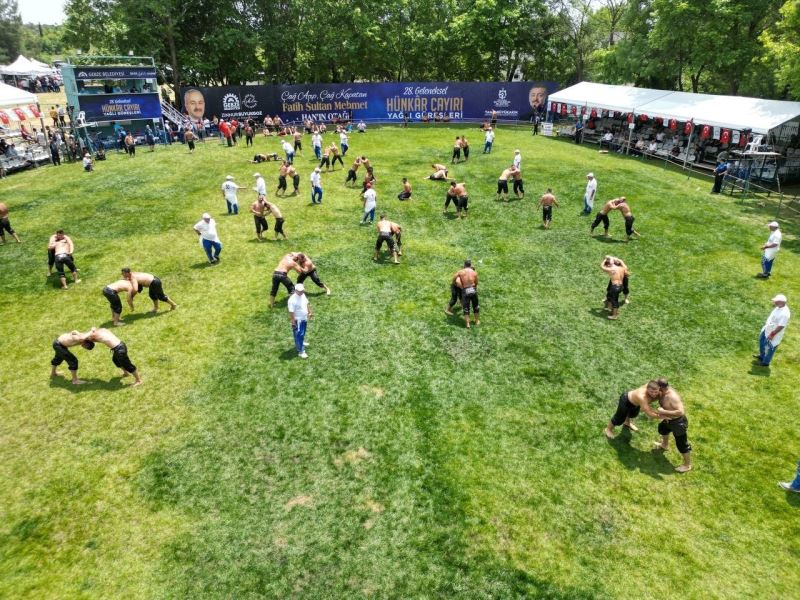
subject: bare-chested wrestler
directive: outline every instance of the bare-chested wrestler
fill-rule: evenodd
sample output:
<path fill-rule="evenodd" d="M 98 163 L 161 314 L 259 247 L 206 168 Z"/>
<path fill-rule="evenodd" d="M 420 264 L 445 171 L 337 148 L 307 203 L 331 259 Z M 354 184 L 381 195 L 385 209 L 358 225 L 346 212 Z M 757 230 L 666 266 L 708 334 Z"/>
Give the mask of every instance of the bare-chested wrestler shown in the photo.
<path fill-rule="evenodd" d="M 354 186 L 357 182 L 357 172 L 360 166 L 363 164 L 362 157 L 357 156 L 352 165 L 348 171 L 347 177 L 345 183 L 346 187 L 351 181 Z"/>
<path fill-rule="evenodd" d="M 402 178 L 403 189 L 399 195 L 397 196 L 399 200 L 404 201 L 410 199 L 412 195 L 412 186 L 406 177 Z"/>
<path fill-rule="evenodd" d="M 552 212 L 553 206 L 559 207 L 559 205 L 553 193 L 551 188 L 548 188 L 545 194 L 540 199 L 536 207 L 542 207 L 543 229 L 549 229 L 552 221 Z"/>
<path fill-rule="evenodd" d="M 524 182 L 522 177 L 522 173 L 519 167 L 515 167 L 515 171 L 512 173 L 513 181 L 513 191 L 517 199 L 523 199 L 525 194 L 524 189 Z"/>
<path fill-rule="evenodd" d="M 257 237 L 258 241 L 264 241 L 262 234 L 263 231 L 269 231 L 268 223 L 266 219 L 266 215 L 268 212 L 268 203 L 264 197 L 260 197 L 250 206 L 250 211 L 253 215 Z"/>
<path fill-rule="evenodd" d="M 278 206 L 270 202 L 265 200 L 264 203 L 266 205 L 265 212 L 272 215 L 275 218 L 274 231 L 276 241 L 279 235 L 283 236 L 284 241 L 288 239 L 283 229 L 285 219 L 282 217 L 282 213 Z"/>
<path fill-rule="evenodd" d="M 443 214 L 447 214 L 447 210 L 451 202 L 452 202 L 456 209 L 457 212 L 458 208 L 458 198 L 455 189 L 458 183 L 454 180 L 450 182 L 450 185 L 446 191 L 446 198 L 443 211 Z"/>
<path fill-rule="evenodd" d="M 51 256 L 54 262 L 60 281 L 62 289 L 68 289 L 64 268 L 65 266 L 69 269 L 72 275 L 75 284 L 82 282 L 77 276 L 77 269 L 75 266 L 73 257 L 74 245 L 71 239 L 64 234 L 63 230 L 58 230 L 50 239 L 48 246 L 49 257 Z M 49 265 L 50 273 L 53 267 Z"/>
<path fill-rule="evenodd" d="M 279 159 L 277 153 L 269 153 L 265 154 L 259 153 L 260 154 L 255 154 L 253 160 L 247 161 L 254 164 L 258 164 L 264 162 L 278 161 Z"/>
<path fill-rule="evenodd" d="M 462 146 L 460 137 L 456 135 L 453 148 L 451 164 L 458 162 L 460 162 L 461 156 Z"/>
<path fill-rule="evenodd" d="M 381 214 L 379 221 L 375 224 L 379 233 L 375 246 L 373 261 L 377 262 L 382 245 L 386 244 L 392 256 L 394 264 L 399 264 L 398 255 L 398 251 L 393 236 L 395 230 L 400 226 L 388 220 L 385 214 Z"/>
<path fill-rule="evenodd" d="M 330 160 L 331 146 L 325 146 L 322 151 L 322 157 L 320 161 L 319 168 L 325 167 L 326 172 L 330 171 L 330 167 L 331 163 Z"/>
<path fill-rule="evenodd" d="M 131 310 L 134 311 L 133 297 L 138 291 L 138 284 L 136 280 L 132 278 L 121 279 L 105 286 L 102 291 L 103 295 L 109 302 L 112 313 L 113 326 L 121 326 L 126 324 L 121 319 L 122 305 L 119 294 L 124 292 L 128 304 Z"/>
<path fill-rule="evenodd" d="M 50 376 L 55 377 L 60 376 L 56 369 L 61 363 L 66 361 L 69 370 L 71 374 L 71 382 L 74 386 L 86 383 L 77 377 L 79 361 L 69 349 L 79 345 L 87 350 L 91 350 L 94 346 L 94 342 L 88 340 L 88 333 L 84 334 L 74 330 L 71 332 L 62 334 L 56 338 L 52 345 L 55 354 L 51 362 L 52 367 Z"/>
<path fill-rule="evenodd" d="M 335 171 L 335 165 L 337 161 L 341 164 L 342 168 L 344 168 L 344 165 L 339 147 L 333 142 L 329 147 L 330 151 L 331 169 Z"/>
<path fill-rule="evenodd" d="M 618 257 L 610 256 L 609 259 L 613 261 L 614 265 L 623 268 L 622 293 L 624 297 L 624 304 L 629 304 L 629 280 L 630 272 L 624 261 Z M 607 295 L 611 287 L 611 279 L 609 282 L 607 289 Z"/>
<path fill-rule="evenodd" d="M 607 289 L 605 304 L 606 310 L 611 312 L 608 316 L 608 320 L 617 320 L 619 311 L 619 297 L 623 287 L 623 280 L 626 269 L 615 261 L 614 257 L 606 256 L 601 264 L 601 269 L 608 274 L 610 280 Z"/>
<path fill-rule="evenodd" d="M 396 223 L 392 222 L 391 227 L 391 232 L 394 238 L 397 250 L 397 256 L 403 256 L 402 245 L 402 227 Z"/>
<path fill-rule="evenodd" d="M 609 222 L 608 213 L 612 210 L 616 210 L 621 203 L 625 201 L 624 196 L 607 201 L 602 208 L 597 214 L 590 228 L 590 235 L 592 235 L 596 227 L 602 222 L 604 226 L 604 236 L 609 238 Z"/>
<path fill-rule="evenodd" d="M 17 243 L 21 243 L 21 241 L 17 234 L 14 230 L 10 223 L 8 215 L 9 215 L 9 211 L 5 203 L 0 202 L 0 245 L 5 245 L 5 232 L 9 233 L 14 238 Z"/>
<path fill-rule="evenodd" d="M 625 222 L 626 238 L 626 242 L 631 240 L 631 236 L 641 237 L 639 233 L 633 227 L 634 218 L 626 199 L 622 196 L 621 200 L 616 207 L 622 214 Z"/>
<path fill-rule="evenodd" d="M 435 171 L 429 177 L 430 180 L 438 180 L 442 181 L 447 180 L 448 172 L 448 168 L 444 165 L 436 163 L 431 165 L 431 168 Z"/>
<path fill-rule="evenodd" d="M 309 257 L 305 255 L 305 259 L 301 266 L 302 271 L 297 279 L 297 283 L 303 283 L 306 278 L 310 278 L 317 286 L 324 289 L 327 295 L 331 295 L 331 289 L 324 283 L 320 279 L 315 265 Z"/>
<path fill-rule="evenodd" d="M 677 472 L 684 473 L 692 470 L 691 455 L 691 446 L 688 440 L 688 423 L 683 402 L 679 394 L 670 386 L 666 379 L 660 377 L 657 381 L 661 395 L 659 399 L 660 411 L 665 417 L 658 425 L 658 431 L 661 436 L 661 440 L 655 443 L 655 449 L 664 451 L 668 450 L 670 432 L 674 436 L 677 448 L 683 459 L 683 463 L 676 468 Z"/>
<path fill-rule="evenodd" d="M 517 169 L 513 165 L 503 170 L 498 179 L 497 194 L 497 200 L 501 200 L 508 201 L 508 181 L 509 177 L 513 176 Z"/>
<path fill-rule="evenodd" d="M 153 307 L 150 313 L 157 313 L 159 309 L 159 302 L 162 301 L 170 305 L 170 310 L 174 310 L 179 306 L 165 294 L 161 280 L 152 274 L 143 272 L 134 272 L 130 269 L 126 267 L 121 269 L 123 278 L 135 284 L 136 289 L 131 299 L 138 293 L 142 293 L 144 288 L 148 288 L 148 294 L 153 303 Z"/>
<path fill-rule="evenodd" d="M 452 282 L 460 292 L 460 296 L 465 324 L 467 329 L 471 329 L 470 318 L 470 308 L 472 308 L 475 326 L 480 324 L 479 315 L 479 304 L 477 288 L 478 286 L 478 276 L 477 271 L 473 268 L 470 260 L 465 260 L 463 268 L 454 275 Z M 446 312 L 452 314 L 451 310 Z"/>
<path fill-rule="evenodd" d="M 451 189 L 456 199 L 456 206 L 457 210 L 456 215 L 458 219 L 466 218 L 468 210 L 468 205 L 469 197 L 464 182 L 459 183 L 451 182 Z M 452 183 L 456 183 L 453 187 Z"/>
<path fill-rule="evenodd" d="M 287 170 L 287 177 L 292 179 L 293 185 L 293 191 L 292 195 L 296 196 L 299 194 L 300 176 L 295 166 L 292 163 Z"/>
<path fill-rule="evenodd" d="M 301 265 L 305 262 L 305 255 L 302 253 L 289 253 L 281 258 L 272 275 L 272 286 L 269 301 L 269 307 L 273 309 L 278 289 L 282 283 L 290 296 L 294 291 L 294 284 L 288 276 L 287 273 L 292 270 L 300 274 L 304 273 Z"/>
<path fill-rule="evenodd" d="M 611 439 L 615 437 L 614 428 L 621 425 L 636 433 L 638 430 L 631 420 L 637 417 L 641 410 L 649 417 L 655 419 L 672 418 L 673 412 L 659 408 L 654 411 L 650 404 L 661 400 L 662 394 L 661 388 L 657 380 L 652 380 L 638 388 L 624 393 L 620 396 L 617 410 L 612 417 L 604 431 L 607 438 Z"/>
<path fill-rule="evenodd" d="M 276 196 L 281 195 L 285 195 L 287 188 L 287 175 L 290 165 L 288 161 L 284 160 L 281 165 L 279 169 L 278 180 L 278 186 L 275 193 Z M 283 190 L 283 194 L 279 193 Z"/>
<path fill-rule="evenodd" d="M 128 355 L 128 350 L 126 345 L 108 329 L 102 328 L 92 328 L 89 333 L 86 339 L 93 342 L 104 344 L 110 348 L 112 353 L 112 361 L 114 365 L 121 369 L 122 378 L 131 374 L 134 378 L 133 386 L 139 386 L 142 382 L 138 369 L 131 361 Z"/>

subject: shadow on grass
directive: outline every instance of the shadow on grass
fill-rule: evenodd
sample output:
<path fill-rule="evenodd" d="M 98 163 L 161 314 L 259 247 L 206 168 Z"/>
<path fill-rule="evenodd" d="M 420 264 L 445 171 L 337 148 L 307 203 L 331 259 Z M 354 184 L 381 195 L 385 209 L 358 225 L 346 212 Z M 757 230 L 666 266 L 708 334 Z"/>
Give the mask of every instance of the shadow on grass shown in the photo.
<path fill-rule="evenodd" d="M 791 507 L 796 508 L 800 508 L 800 494 L 793 492 L 786 491 L 785 493 L 786 497 L 786 501 Z"/>
<path fill-rule="evenodd" d="M 608 440 L 608 444 L 615 450 L 621 463 L 630 470 L 636 470 L 660 480 L 664 475 L 676 473 L 671 463 L 667 460 L 664 452 L 654 451 L 643 451 L 630 446 L 631 431 L 624 427 L 622 431 L 614 440 Z"/>
<path fill-rule="evenodd" d="M 196 263 L 190 266 L 190 268 L 195 269 L 203 269 L 215 266 L 215 264 L 219 264 L 217 263 L 211 263 L 207 261 L 202 261 L 204 262 Z"/>
<path fill-rule="evenodd" d="M 95 378 L 84 378 L 85 383 L 81 385 L 72 385 L 69 377 L 60 376 L 60 377 L 50 377 L 50 387 L 55 388 L 64 389 L 74 393 L 85 391 L 111 391 L 124 389 L 131 386 L 123 383 L 123 379 L 130 379 L 132 382 L 132 378 L 124 378 L 117 376 L 108 381 Z"/>
<path fill-rule="evenodd" d="M 293 347 L 283 352 L 278 356 L 279 360 L 287 361 L 297 359 L 299 360 L 297 351 Z"/>
<path fill-rule="evenodd" d="M 607 318 L 610 313 L 603 308 L 591 308 L 588 312 L 595 317 L 600 318 L 606 321 L 613 321 Z"/>
<path fill-rule="evenodd" d="M 143 319 L 156 318 L 173 311 L 160 311 L 156 313 L 148 311 L 143 311 L 130 314 L 127 314 L 121 321 L 125 324 L 129 324 Z M 100 327 L 114 329 L 118 329 L 113 324 L 113 320 L 109 320 L 101 323 Z"/>
<path fill-rule="evenodd" d="M 591 237 L 597 241 L 608 244 L 612 244 L 627 243 L 623 240 L 618 238 L 602 236 L 596 236 L 592 235 Z"/>
<path fill-rule="evenodd" d="M 759 377 L 770 377 L 771 373 L 769 367 L 762 366 L 757 360 L 754 360 L 748 373 L 751 375 Z"/>

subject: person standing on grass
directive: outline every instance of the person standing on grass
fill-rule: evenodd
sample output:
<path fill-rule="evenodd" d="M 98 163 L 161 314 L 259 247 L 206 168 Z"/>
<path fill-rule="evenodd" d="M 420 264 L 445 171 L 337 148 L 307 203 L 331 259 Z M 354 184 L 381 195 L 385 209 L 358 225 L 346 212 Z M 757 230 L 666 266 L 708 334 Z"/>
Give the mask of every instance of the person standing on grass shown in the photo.
<path fill-rule="evenodd" d="M 88 151 L 85 151 L 82 160 L 83 168 L 85 172 L 93 172 L 93 166 L 92 159 Z"/>
<path fill-rule="evenodd" d="M 299 357 L 304 359 L 308 358 L 306 351 L 306 346 L 304 340 L 307 328 L 308 321 L 313 318 L 313 313 L 302 283 L 298 283 L 295 287 L 287 302 L 287 306 L 289 314 L 296 349 Z"/>
<path fill-rule="evenodd" d="M 625 269 L 614 260 L 614 257 L 606 256 L 601 264 L 601 269 L 608 274 L 610 280 L 606 292 L 605 309 L 611 313 L 606 317 L 610 320 L 617 320 L 619 311 L 619 298 L 620 294 L 623 290 L 623 280 L 625 273 Z"/>
<path fill-rule="evenodd" d="M 403 177 L 402 180 L 403 185 L 403 189 L 399 195 L 397 196 L 399 200 L 404 201 L 410 199 L 412 195 L 412 187 L 410 183 L 406 177 Z"/>
<path fill-rule="evenodd" d="M 86 382 L 78 378 L 77 373 L 79 365 L 79 361 L 69 349 L 76 346 L 80 346 L 87 350 L 92 350 L 94 346 L 94 342 L 88 340 L 88 334 L 83 334 L 74 330 L 72 332 L 63 334 L 57 337 L 54 341 L 52 345 L 55 355 L 51 361 L 51 370 L 50 377 L 53 378 L 60 376 L 56 368 L 65 361 L 71 374 L 71 383 L 74 385 L 80 385 Z"/>
<path fill-rule="evenodd" d="M 491 153 L 492 148 L 495 135 L 494 131 L 490 126 L 485 133 L 485 141 L 484 145 L 483 154 Z"/>
<path fill-rule="evenodd" d="M 135 141 L 133 137 L 131 132 L 128 132 L 124 139 L 125 147 L 126 147 L 126 151 L 130 157 L 135 156 Z"/>
<path fill-rule="evenodd" d="M 281 143 L 282 148 L 286 156 L 286 164 L 292 164 L 294 157 L 294 149 L 292 145 L 284 139 Z"/>
<path fill-rule="evenodd" d="M 714 170 L 714 182 L 711 193 L 716 194 L 721 193 L 722 185 L 724 181 L 725 176 L 728 170 L 728 164 L 722 160 L 718 160 L 718 163 Z"/>
<path fill-rule="evenodd" d="M 687 432 L 688 428 L 688 420 L 685 414 L 685 409 L 681 398 L 675 390 L 670 387 L 666 379 L 660 377 L 656 382 L 659 389 L 659 411 L 665 418 L 658 424 L 658 432 L 661 436 L 661 440 L 655 443 L 655 449 L 659 451 L 667 451 L 669 446 L 669 434 L 672 433 L 678 450 L 683 458 L 683 463 L 674 469 L 680 473 L 684 473 L 692 470 L 691 455 L 691 446 L 688 440 Z"/>
<path fill-rule="evenodd" d="M 189 153 L 193 153 L 195 149 L 195 141 L 196 137 L 194 133 L 193 133 L 191 129 L 187 129 L 184 133 L 184 140 L 187 144 Z"/>
<path fill-rule="evenodd" d="M 151 127 L 147 124 L 145 132 L 145 139 L 151 153 L 155 151 L 155 137 Z"/>
<path fill-rule="evenodd" d="M 382 245 L 386 244 L 392 256 L 394 264 L 399 264 L 398 255 L 398 250 L 393 238 L 393 233 L 399 230 L 400 226 L 388 220 L 385 214 L 381 214 L 376 226 L 379 233 L 376 243 L 373 257 L 373 261 L 377 262 Z"/>
<path fill-rule="evenodd" d="M 265 180 L 261 174 L 257 172 L 253 175 L 256 181 L 255 186 L 253 189 L 257 194 L 257 198 L 266 198 L 266 193 L 267 193 Z"/>
<path fill-rule="evenodd" d="M 773 221 L 767 225 L 771 232 L 766 243 L 762 247 L 763 252 L 761 261 L 762 267 L 762 272 L 757 276 L 765 279 L 771 277 L 771 271 L 774 260 L 780 248 L 782 240 L 782 235 L 777 222 Z"/>
<path fill-rule="evenodd" d="M 60 281 L 62 289 L 67 289 L 66 277 L 64 271 L 65 266 L 69 269 L 76 284 L 81 282 L 77 275 L 77 269 L 75 265 L 73 256 L 74 250 L 74 245 L 71 239 L 64 234 L 63 230 L 58 230 L 55 235 L 51 237 L 48 246 L 48 252 L 51 253 Z M 49 271 L 52 272 L 52 266 Z"/>
<path fill-rule="evenodd" d="M 303 132 L 294 127 L 293 134 L 293 144 L 294 152 L 302 154 L 302 133 Z"/>
<path fill-rule="evenodd" d="M 450 192 L 455 199 L 456 211 L 456 218 L 467 218 L 469 197 L 465 186 L 465 182 L 458 183 L 454 181 L 451 184 Z"/>
<path fill-rule="evenodd" d="M 112 353 L 112 361 L 114 365 L 121 369 L 121 376 L 125 377 L 131 374 L 134 378 L 133 386 L 139 386 L 142 382 L 138 369 L 131 361 L 128 355 L 128 350 L 126 345 L 110 331 L 106 329 L 93 327 L 90 331 L 87 337 L 87 341 L 95 342 L 104 344 L 110 348 Z"/>
<path fill-rule="evenodd" d="M 587 183 L 584 198 L 584 205 L 583 214 L 589 215 L 593 209 L 593 205 L 597 191 L 597 181 L 594 177 L 593 173 L 587 173 Z"/>
<path fill-rule="evenodd" d="M 627 266 L 622 259 L 613 256 L 609 256 L 610 261 L 613 262 L 614 266 L 620 267 L 623 271 L 622 284 L 622 292 L 624 299 L 623 303 L 627 305 L 629 302 L 629 278 L 630 272 Z M 606 292 L 607 296 L 611 289 L 612 283 L 610 279 Z"/>
<path fill-rule="evenodd" d="M 508 178 L 516 173 L 516 169 L 513 165 L 508 168 L 504 169 L 498 179 L 497 194 L 496 199 L 508 202 Z"/>
<path fill-rule="evenodd" d="M 300 176 L 297 171 L 294 165 L 290 165 L 287 171 L 287 177 L 291 177 L 293 184 L 293 191 L 292 195 L 295 196 L 299 194 Z"/>
<path fill-rule="evenodd" d="M 222 245 L 216 229 L 216 222 L 208 213 L 204 213 L 201 219 L 194 227 L 210 264 L 214 264 L 219 262 L 219 255 L 222 249 Z"/>
<path fill-rule="evenodd" d="M 252 147 L 253 145 L 254 129 L 252 125 L 248 121 L 248 123 L 244 130 L 246 141 L 246 147 Z"/>
<path fill-rule="evenodd" d="M 133 310 L 132 300 L 135 295 L 142 292 L 144 288 L 148 288 L 149 297 L 153 303 L 153 307 L 150 313 L 157 313 L 159 308 L 159 301 L 167 302 L 170 306 L 170 310 L 174 310 L 179 306 L 163 292 L 163 285 L 160 279 L 152 274 L 141 272 L 134 272 L 129 268 L 121 268 L 122 277 L 134 285 L 134 290 L 130 300 L 131 309 Z"/>
<path fill-rule="evenodd" d="M 360 223 L 361 225 L 366 224 L 368 217 L 370 224 L 374 222 L 375 213 L 377 202 L 377 194 L 371 184 L 367 182 L 365 191 L 362 193 L 363 203 L 363 215 Z"/>
<path fill-rule="evenodd" d="M 268 223 L 266 219 L 266 215 L 268 211 L 268 204 L 265 198 L 260 195 L 255 202 L 251 206 L 250 211 L 253 215 L 257 237 L 258 241 L 263 241 L 262 231 L 268 231 Z"/>
<path fill-rule="evenodd" d="M 339 134 L 340 138 L 340 142 L 341 154 L 342 157 L 346 156 L 346 153 L 349 148 L 349 142 L 348 137 L 346 132 L 343 128 Z"/>
<path fill-rule="evenodd" d="M 9 216 L 9 211 L 5 203 L 0 202 L 0 245 L 5 245 L 5 234 L 6 232 L 14 238 L 17 243 L 21 243 L 21 241 L 17 234 L 14 230 L 10 223 Z"/>
<path fill-rule="evenodd" d="M 462 135 L 460 139 L 461 149 L 463 154 L 464 162 L 468 161 L 470 148 L 468 140 Z"/>
<path fill-rule="evenodd" d="M 453 148 L 451 164 L 453 164 L 460 161 L 462 148 L 461 143 L 459 136 L 456 136 Z"/>
<path fill-rule="evenodd" d="M 264 202 L 265 206 L 265 212 L 272 215 L 275 219 L 274 230 L 275 239 L 277 240 L 279 235 L 283 236 L 284 241 L 288 239 L 283 229 L 284 221 L 285 221 L 278 206 L 265 200 Z"/>
<path fill-rule="evenodd" d="M 765 324 L 760 333 L 759 342 L 759 355 L 753 355 L 759 362 L 760 366 L 769 367 L 772 358 L 785 333 L 785 330 L 789 323 L 791 314 L 787 302 L 786 296 L 782 294 L 778 294 L 771 300 L 775 307 L 770 314 Z"/>
<path fill-rule="evenodd" d="M 280 285 L 284 285 L 290 296 L 294 291 L 295 286 L 287 274 L 291 270 L 295 271 L 299 274 L 303 274 L 302 265 L 305 261 L 305 255 L 302 253 L 290 253 L 283 256 L 273 272 L 272 279 L 272 285 L 269 300 L 269 308 L 273 308 Z"/>
<path fill-rule="evenodd" d="M 590 236 L 592 235 L 595 228 L 602 222 L 604 226 L 604 237 L 609 238 L 609 228 L 610 224 L 608 214 L 612 210 L 617 209 L 618 205 L 625 201 L 625 197 L 619 197 L 611 200 L 605 203 L 602 209 L 597 214 L 590 228 Z"/>
<path fill-rule="evenodd" d="M 638 238 L 641 237 L 638 231 L 636 231 L 633 227 L 634 218 L 625 197 L 621 197 L 615 208 L 621 212 L 624 219 L 626 235 L 626 242 L 630 241 L 630 237 L 634 236 Z"/>
<path fill-rule="evenodd" d="M 516 169 L 521 170 L 521 152 L 519 149 L 515 149 L 514 156 L 512 164 Z"/>
<path fill-rule="evenodd" d="M 800 493 L 800 461 L 798 461 L 796 474 L 794 480 L 790 482 L 778 482 L 778 486 L 783 490 L 792 492 L 796 493 Z"/>
<path fill-rule="evenodd" d="M 308 256 L 305 256 L 305 258 L 301 265 L 302 272 L 297 279 L 297 283 L 300 284 L 304 282 L 309 277 L 317 286 L 325 290 L 326 295 L 330 296 L 331 292 L 330 288 L 322 282 L 318 275 L 316 266 Z"/>
<path fill-rule="evenodd" d="M 552 221 L 552 212 L 553 206 L 559 207 L 559 205 L 553 193 L 551 188 L 548 188 L 545 194 L 540 199 L 537 206 L 542 208 L 543 229 L 549 229 Z"/>
<path fill-rule="evenodd" d="M 121 326 L 126 324 L 121 320 L 122 304 L 119 295 L 120 292 L 126 294 L 126 300 L 131 310 L 134 311 L 133 297 L 138 290 L 138 284 L 134 278 L 124 278 L 116 281 L 105 286 L 102 291 L 103 295 L 108 301 L 111 309 L 113 326 Z"/>
<path fill-rule="evenodd" d="M 515 166 L 515 170 L 512 174 L 513 182 L 513 191 L 517 199 L 524 199 L 525 194 L 524 187 L 524 183 L 522 173 L 519 167 Z"/>
<path fill-rule="evenodd" d="M 284 195 L 287 189 L 287 182 L 286 178 L 289 167 L 289 162 L 285 159 L 279 169 L 278 180 L 278 185 L 275 192 L 275 196 Z M 279 193 L 283 190 L 283 194 Z"/>
<path fill-rule="evenodd" d="M 652 380 L 638 388 L 624 393 L 620 396 L 617 410 L 603 431 L 608 439 L 615 439 L 615 427 L 623 426 L 634 432 L 638 432 L 638 427 L 632 422 L 642 410 L 649 417 L 653 419 L 662 419 L 677 416 L 670 411 L 659 408 L 655 411 L 651 408 L 651 403 L 659 401 L 662 395 L 662 388 L 659 382 L 665 380 Z"/>
<path fill-rule="evenodd" d="M 479 302 L 477 289 L 478 285 L 478 276 L 477 271 L 473 268 L 470 260 L 465 260 L 463 268 L 455 273 L 451 281 L 451 301 L 445 309 L 445 314 L 452 315 L 452 308 L 455 303 L 456 293 L 461 302 L 464 321 L 467 329 L 471 329 L 470 316 L 470 309 L 472 309 L 475 325 L 480 325 L 479 314 Z"/>
<path fill-rule="evenodd" d="M 315 131 L 312 136 L 312 147 L 314 151 L 315 156 L 317 160 L 321 160 L 322 148 L 322 137 L 319 131 Z"/>
<path fill-rule="evenodd" d="M 344 164 L 342 158 L 343 154 L 341 154 L 339 149 L 334 142 L 329 146 L 331 157 L 332 155 L 331 162 L 331 170 L 335 170 L 335 165 L 337 160 L 344 169 Z"/>
<path fill-rule="evenodd" d="M 225 179 L 225 182 L 221 185 L 222 194 L 226 202 L 228 215 L 238 215 L 239 210 L 237 192 L 241 187 L 234 182 L 233 176 L 229 175 Z"/>
<path fill-rule="evenodd" d="M 311 200 L 311 204 L 321 204 L 322 202 L 323 192 L 320 167 L 316 167 L 311 174 L 310 179 L 312 189 Z"/>
<path fill-rule="evenodd" d="M 345 181 L 345 186 L 352 182 L 355 185 L 357 182 L 357 172 L 359 168 L 362 164 L 362 157 L 357 156 L 352 165 L 348 171 L 347 177 Z"/>
<path fill-rule="evenodd" d="M 60 144 L 57 138 L 54 136 L 50 138 L 49 147 L 51 154 L 51 159 L 54 165 L 59 166 L 61 165 L 60 148 Z"/>

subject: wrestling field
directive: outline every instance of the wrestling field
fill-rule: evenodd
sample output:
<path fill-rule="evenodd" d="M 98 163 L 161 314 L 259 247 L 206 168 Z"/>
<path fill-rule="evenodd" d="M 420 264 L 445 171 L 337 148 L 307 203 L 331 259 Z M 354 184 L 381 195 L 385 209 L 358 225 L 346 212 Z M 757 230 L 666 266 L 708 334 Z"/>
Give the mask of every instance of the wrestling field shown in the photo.
<path fill-rule="evenodd" d="M 711 184 L 646 162 L 500 127 L 491 155 L 481 155 L 482 136 L 476 128 L 455 126 L 354 132 L 345 164 L 364 153 L 375 166 L 379 210 L 404 227 L 401 265 L 371 261 L 376 229 L 361 225 L 360 190 L 343 187 L 347 169 L 323 174 L 323 204 L 310 205 L 309 175 L 315 164 L 308 135 L 296 162 L 301 178 L 301 195 L 275 199 L 276 164 L 249 165 L 254 150 L 207 141 L 191 156 L 183 145 L 110 155 L 89 175 L 77 163 L 31 171 L 0 181 L 0 195 L 23 242 L 0 246 L 0 598 L 666 598 L 789 598 L 800 587 L 800 498 L 777 489 L 776 481 L 792 479 L 800 450 L 796 420 L 800 361 L 800 326 L 792 322 L 769 370 L 754 365 L 751 356 L 775 294 L 785 293 L 793 310 L 800 297 L 797 225 L 780 219 L 785 238 L 769 281 L 754 279 L 773 212 L 728 196 L 709 196 Z M 125 266 L 156 274 L 180 308 L 151 315 L 145 293 L 118 330 L 145 382 L 137 389 L 118 377 L 105 347 L 77 351 L 83 387 L 49 377 L 52 339 L 66 331 L 110 325 L 110 311 L 101 291 Z M 681 461 L 673 443 L 667 454 L 651 453 L 657 423 L 640 416 L 638 434 L 622 433 L 610 443 L 602 433 L 622 393 L 658 376 L 666 377 L 686 402 L 695 470 L 682 476 L 673 470 Z M 308 327 L 308 361 L 295 357 L 283 288 L 273 311 L 267 308 L 271 274 L 282 255 L 302 250 L 313 259 L 332 296 L 306 282 L 315 317 Z M 579 215 L 588 171 L 598 177 L 598 202 L 627 195 L 642 238 L 625 244 L 621 215 L 611 215 L 611 239 L 589 236 L 589 218 Z M 431 162 L 449 162 L 453 138 L 462 132 L 471 141 L 471 158 L 450 171 L 470 192 L 469 218 L 441 215 L 447 183 L 427 181 Z M 459 318 L 444 315 L 451 277 L 469 257 L 480 275 L 481 326 L 468 332 Z M 257 243 L 249 210 L 255 171 L 265 174 L 269 196 L 283 211 L 288 242 L 269 241 Z M 45 275 L 47 238 L 59 227 L 72 237 L 82 282 L 65 291 Z M 621 257 L 632 270 L 630 303 L 612 323 L 601 309 L 608 279 L 598 266 L 606 253 Z M 494 201 L 497 176 L 511 162 L 515 147 L 522 151 L 526 198 L 508 203 Z M 208 265 L 192 227 L 206 210 L 216 219 L 223 246 L 220 265 Z M 535 203 L 548 186 L 559 200 L 551 230 L 544 231 Z M 227 216 L 220 188 L 227 174 L 241 184 L 239 216 Z M 281 152 L 277 139 L 258 136 L 254 151 Z M 404 175 L 414 186 L 410 202 L 396 200 Z"/>

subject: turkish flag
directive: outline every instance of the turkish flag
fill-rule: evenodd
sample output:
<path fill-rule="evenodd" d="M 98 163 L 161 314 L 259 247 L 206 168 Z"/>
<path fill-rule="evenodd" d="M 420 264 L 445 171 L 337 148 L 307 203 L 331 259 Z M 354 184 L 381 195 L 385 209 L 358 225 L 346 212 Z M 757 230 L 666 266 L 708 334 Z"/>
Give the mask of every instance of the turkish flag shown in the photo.
<path fill-rule="evenodd" d="M 41 116 L 40 112 L 35 104 L 30 104 L 32 105 L 28 105 L 28 108 L 35 118 L 40 118 Z"/>
<path fill-rule="evenodd" d="M 595 119 L 597 116 L 597 112 L 595 108 L 592 108 L 591 111 L 590 115 L 592 119 Z"/>
<path fill-rule="evenodd" d="M 627 121 L 629 124 L 634 122 L 634 115 L 633 113 L 629 113 L 627 116 Z"/>
<path fill-rule="evenodd" d="M 570 109 L 571 114 L 575 115 L 576 113 L 577 115 L 577 108 L 574 104 Z"/>
<path fill-rule="evenodd" d="M 729 129 L 723 129 L 721 133 L 720 140 L 721 143 L 725 144 L 729 143 L 730 139 L 731 133 Z"/>
<path fill-rule="evenodd" d="M 566 116 L 567 112 L 567 105 L 563 103 L 562 102 L 560 109 L 561 107 L 561 114 L 562 116 Z"/>
<path fill-rule="evenodd" d="M 711 128 L 709 125 L 705 125 L 702 127 L 701 134 L 701 139 L 706 139 L 710 136 L 711 132 Z"/>
<path fill-rule="evenodd" d="M 649 119 L 648 115 L 644 114 L 643 114 L 639 116 L 640 123 L 641 122 L 647 122 Z"/>
<path fill-rule="evenodd" d="M 677 120 L 675 119 L 670 119 L 669 122 L 669 129 L 675 131 L 677 130 Z"/>
<path fill-rule="evenodd" d="M 1 121 L 3 125 L 8 125 L 10 124 L 10 120 L 9 115 L 5 112 L 1 110 L 0 111 L 0 123 Z"/>
<path fill-rule="evenodd" d="M 688 135 L 691 134 L 694 128 L 694 125 L 692 121 L 687 121 L 684 126 L 684 134 Z"/>
<path fill-rule="evenodd" d="M 20 108 L 12 108 L 11 110 L 15 113 L 20 121 L 22 121 L 27 120 L 27 116 L 24 111 Z"/>

